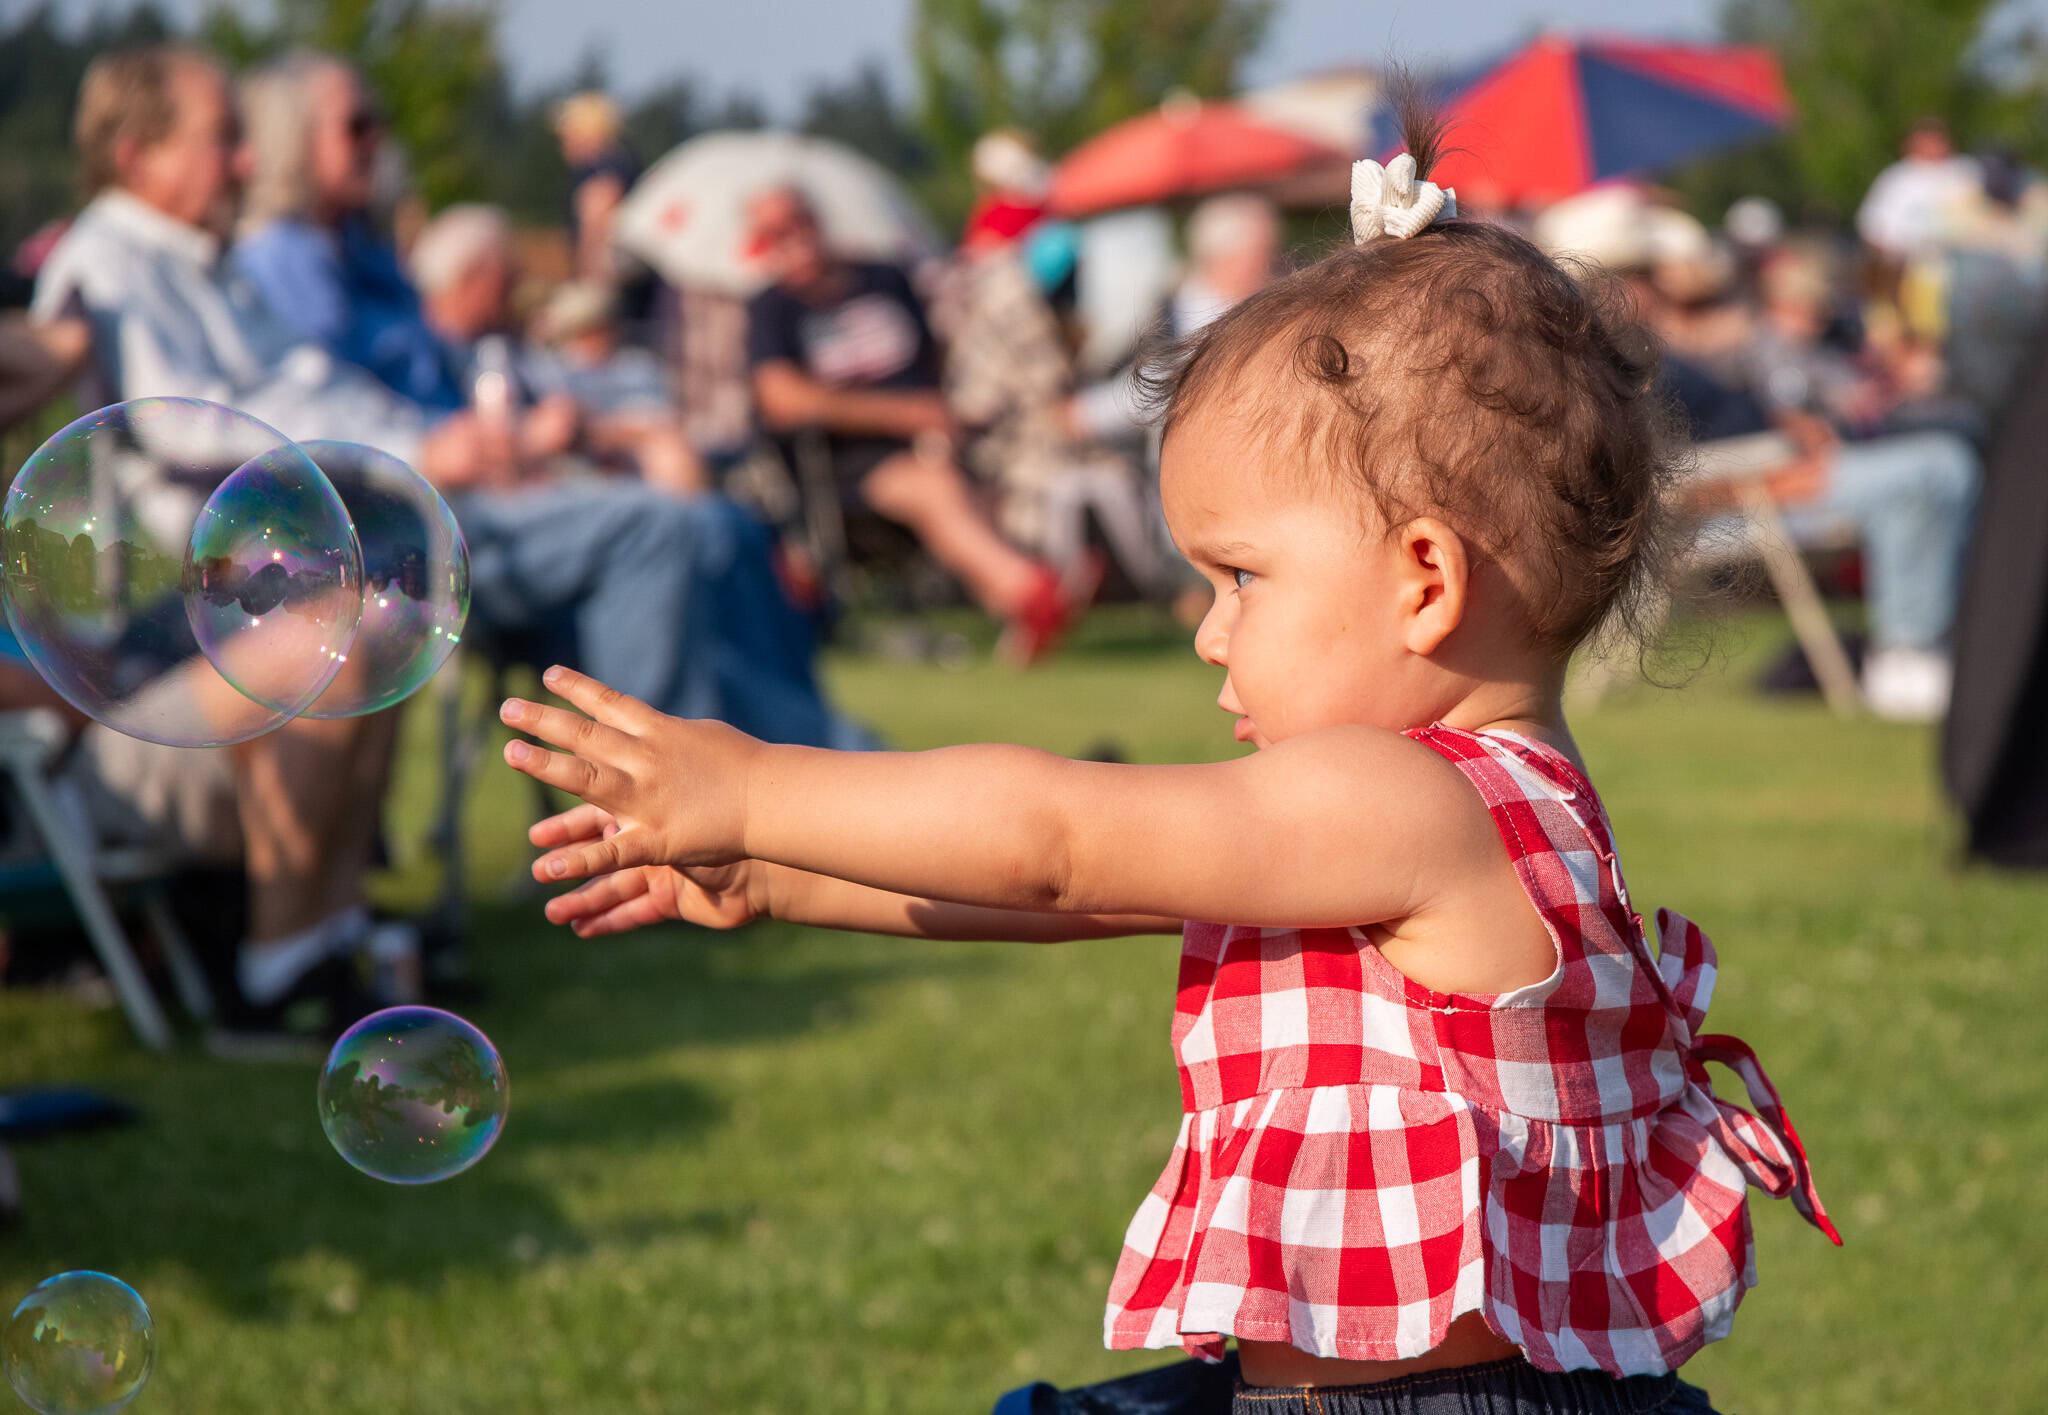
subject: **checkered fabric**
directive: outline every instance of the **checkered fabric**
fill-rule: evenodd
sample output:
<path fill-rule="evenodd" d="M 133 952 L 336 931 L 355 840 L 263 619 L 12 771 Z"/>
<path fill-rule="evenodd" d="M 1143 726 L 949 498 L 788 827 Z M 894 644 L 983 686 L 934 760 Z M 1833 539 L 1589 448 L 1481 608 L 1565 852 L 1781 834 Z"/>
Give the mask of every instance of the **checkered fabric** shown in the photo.
<path fill-rule="evenodd" d="M 1437 994 L 1400 975 L 1357 928 L 1285 930 L 1189 923 L 1185 935 L 1173 1036 L 1186 1112 L 1172 1158 L 1128 1229 L 1104 1324 L 1110 1347 L 1169 1346 L 1220 1360 L 1225 1337 L 1286 1342 L 1318 1356 L 1370 1361 L 1415 1357 L 1439 1345 L 1455 1316 L 1475 1310 L 1542 1369 L 1601 1368 L 1617 1375 L 1666 1372 L 1729 1330 L 1737 1302 L 1755 1278 L 1746 1184 L 1787 1195 L 1836 1243 L 1791 1124 L 1749 1049 L 1734 1038 L 1698 1035 L 1716 975 L 1713 946 L 1688 920 L 1660 911 L 1656 958 L 1629 903 L 1603 809 L 1586 779 L 1559 753 L 1515 734 L 1430 727 L 1409 734 L 1459 766 L 1486 802 L 1524 887 L 1557 944 L 1558 969 L 1544 982 L 1495 996 Z M 1713 1096 L 1703 1064 L 1712 1059 L 1732 1066 L 1757 1099 L 1760 1115 Z"/>

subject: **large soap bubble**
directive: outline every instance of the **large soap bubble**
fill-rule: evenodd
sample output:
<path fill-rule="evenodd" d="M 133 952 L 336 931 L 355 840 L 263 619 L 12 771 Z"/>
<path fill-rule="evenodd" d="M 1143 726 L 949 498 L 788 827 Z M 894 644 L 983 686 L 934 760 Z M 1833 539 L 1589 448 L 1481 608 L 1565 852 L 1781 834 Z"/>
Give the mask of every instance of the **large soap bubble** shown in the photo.
<path fill-rule="evenodd" d="M 350 1027 L 334 1045 L 318 1083 L 317 1104 L 322 1127 L 340 1156 L 362 1172 L 389 1183 L 422 1184 L 447 1179 L 475 1165 L 496 1141 L 506 1118 L 510 1090 L 501 1057 L 483 1033 L 458 1016 L 427 1006 L 400 1006 L 373 1013 Z"/>
<path fill-rule="evenodd" d="M 334 440 L 299 444 L 331 482 L 353 522 L 362 551 L 365 575 L 361 625 L 342 671 L 304 715 L 319 718 L 351 717 L 375 712 L 403 700 L 432 677 L 458 645 L 470 603 L 468 552 L 452 512 L 438 492 L 404 461 L 373 448 Z"/>
<path fill-rule="evenodd" d="M 223 480 L 207 499 L 193 525 L 182 575 L 188 621 L 206 657 L 229 682 L 259 704 L 294 716 L 304 712 L 328 690 L 348 659 L 363 608 L 362 556 L 345 507 L 318 469 L 308 476 L 309 459 L 297 446 L 288 443 L 250 460 Z"/>
<path fill-rule="evenodd" d="M 152 1318 L 141 1297 L 124 1282 L 102 1273 L 84 1270 L 61 1273 L 41 1282 L 18 1304 L 0 1336 L 0 1362 L 15 1393 L 40 1415 L 108 1415 L 130 1404 L 153 1369 L 155 1340 Z"/>
<path fill-rule="evenodd" d="M 144 399 L 100 409 L 57 432 L 28 458 L 9 489 L 0 520 L 6 615 L 26 655 L 49 685 L 87 715 L 127 735 L 172 745 L 211 746 L 247 740 L 275 728 L 318 698 L 339 670 L 360 613 L 362 561 L 344 508 L 316 465 L 273 428 L 236 410 L 193 399 Z"/>

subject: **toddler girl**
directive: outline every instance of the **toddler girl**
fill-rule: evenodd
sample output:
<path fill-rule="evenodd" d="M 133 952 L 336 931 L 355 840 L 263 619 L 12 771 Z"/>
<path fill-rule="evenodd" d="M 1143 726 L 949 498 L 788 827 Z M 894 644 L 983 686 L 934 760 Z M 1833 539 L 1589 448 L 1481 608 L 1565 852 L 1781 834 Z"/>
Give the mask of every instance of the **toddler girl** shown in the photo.
<path fill-rule="evenodd" d="M 1393 165 L 1359 164 L 1351 246 L 1251 297 L 1203 331 L 1156 377 L 1166 413 L 1160 489 L 1176 544 L 1215 592 L 1194 647 L 1226 673 L 1218 702 L 1254 752 L 1223 764 L 1152 767 L 1077 762 L 1011 746 L 969 746 L 916 754 L 848 754 L 763 744 L 716 723 L 676 720 L 561 668 L 546 682 L 587 716 L 512 699 L 504 721 L 563 750 L 509 744 L 509 763 L 588 802 L 534 829 L 541 881 L 589 880 L 547 908 L 585 937 L 675 917 L 723 927 L 760 917 L 917 937 L 1054 941 L 1164 930 L 1185 935 L 1174 1030 L 1186 1114 L 1167 1168 L 1129 1227 L 1105 1318 L 1112 1347 L 1177 1346 L 1214 1361 L 1238 1343 L 1238 1414 L 1707 1410 L 1704 1396 L 1671 1374 L 1706 1342 L 1723 1337 L 1754 1274 L 1745 1185 L 1789 1196 L 1832 1238 L 1795 1133 L 1747 1047 L 1701 1031 L 1716 969 L 1709 941 L 1687 920 L 1660 912 L 1656 953 L 1630 903 L 1607 820 L 1561 713 L 1561 687 L 1572 648 L 1633 602 L 1654 563 L 1665 462 L 1649 350 L 1630 326 L 1515 233 L 1455 217 L 1455 197 L 1425 180 L 1434 136 L 1419 130 Z M 1706 1061 L 1732 1065 L 1759 1102 L 1754 1116 L 1709 1089 Z"/>

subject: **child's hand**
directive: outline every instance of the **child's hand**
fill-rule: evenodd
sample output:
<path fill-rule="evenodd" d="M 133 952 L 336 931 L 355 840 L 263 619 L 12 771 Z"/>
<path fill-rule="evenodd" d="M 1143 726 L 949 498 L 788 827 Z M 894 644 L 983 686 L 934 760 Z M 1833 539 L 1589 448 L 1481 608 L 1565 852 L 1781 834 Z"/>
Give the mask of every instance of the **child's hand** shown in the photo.
<path fill-rule="evenodd" d="M 678 920 L 718 929 L 736 928 L 754 920 L 760 911 L 750 898 L 749 887 L 754 861 L 738 861 L 731 864 L 677 868 L 655 865 L 631 867 L 600 875 L 574 890 L 548 901 L 544 911 L 550 922 L 569 926 L 581 938 L 624 932 L 656 922 Z M 528 831 L 531 844 L 549 851 L 611 839 L 621 831 L 615 819 L 600 808 L 585 804 L 539 822 Z M 545 878 L 537 861 L 535 876 Z"/>
<path fill-rule="evenodd" d="M 738 862 L 744 855 L 746 788 L 750 764 L 761 743 L 721 723 L 671 718 L 588 677 L 558 666 L 544 675 L 545 684 L 589 716 L 515 699 L 504 702 L 500 716 L 507 724 L 567 751 L 553 753 L 516 740 L 506 745 L 505 760 L 517 770 L 582 798 L 614 819 L 616 830 L 593 829 L 548 851 L 534 866 L 536 878 L 545 882 L 584 878 L 652 865 L 722 865 Z"/>

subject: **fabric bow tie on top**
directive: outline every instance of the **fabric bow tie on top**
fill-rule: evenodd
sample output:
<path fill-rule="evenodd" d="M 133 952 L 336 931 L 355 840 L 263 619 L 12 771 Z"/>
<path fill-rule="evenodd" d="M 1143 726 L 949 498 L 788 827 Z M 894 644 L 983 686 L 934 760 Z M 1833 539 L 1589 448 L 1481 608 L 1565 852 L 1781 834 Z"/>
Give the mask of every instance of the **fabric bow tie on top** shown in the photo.
<path fill-rule="evenodd" d="M 1353 163 L 1350 212 L 1354 244 L 1362 244 L 1381 235 L 1407 239 L 1424 230 L 1440 218 L 1457 216 L 1455 191 L 1416 177 L 1417 165 L 1413 155 L 1404 151 L 1384 166 L 1370 158 Z"/>

